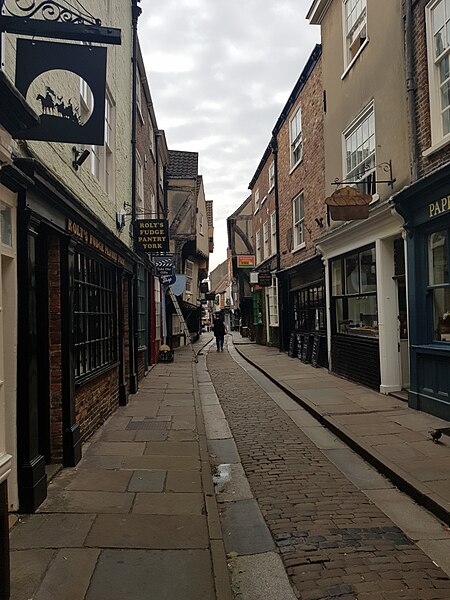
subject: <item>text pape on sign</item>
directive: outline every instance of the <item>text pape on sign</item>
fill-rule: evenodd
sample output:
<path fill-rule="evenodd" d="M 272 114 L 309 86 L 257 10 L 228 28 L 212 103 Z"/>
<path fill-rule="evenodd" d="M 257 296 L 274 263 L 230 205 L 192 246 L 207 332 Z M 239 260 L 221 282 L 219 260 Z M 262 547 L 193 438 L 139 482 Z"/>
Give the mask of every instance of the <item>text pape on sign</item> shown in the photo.
<path fill-rule="evenodd" d="M 167 219 L 140 219 L 135 221 L 135 246 L 136 250 L 151 253 L 167 252 L 169 248 L 168 223 Z"/>

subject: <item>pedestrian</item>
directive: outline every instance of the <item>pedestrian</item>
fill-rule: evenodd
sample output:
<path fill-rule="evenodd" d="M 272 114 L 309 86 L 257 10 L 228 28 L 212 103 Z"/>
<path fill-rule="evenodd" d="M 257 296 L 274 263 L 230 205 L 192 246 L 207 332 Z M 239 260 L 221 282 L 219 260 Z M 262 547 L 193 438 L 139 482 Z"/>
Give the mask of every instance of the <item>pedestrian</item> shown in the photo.
<path fill-rule="evenodd" d="M 227 332 L 227 328 L 224 322 L 220 319 L 215 319 L 213 327 L 213 332 L 216 339 L 217 352 L 222 351 L 223 353 L 224 337 Z"/>

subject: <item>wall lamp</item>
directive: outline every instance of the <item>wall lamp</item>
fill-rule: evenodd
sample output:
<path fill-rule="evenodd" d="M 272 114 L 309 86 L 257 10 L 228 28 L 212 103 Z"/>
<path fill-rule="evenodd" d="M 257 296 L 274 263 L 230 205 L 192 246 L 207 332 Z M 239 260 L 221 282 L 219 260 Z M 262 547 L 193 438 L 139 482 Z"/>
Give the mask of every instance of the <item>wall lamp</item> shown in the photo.
<path fill-rule="evenodd" d="M 77 171 L 82 165 L 86 160 L 90 154 L 89 150 L 80 151 L 74 146 L 72 149 L 73 155 L 73 159 L 72 164 L 73 168 Z"/>

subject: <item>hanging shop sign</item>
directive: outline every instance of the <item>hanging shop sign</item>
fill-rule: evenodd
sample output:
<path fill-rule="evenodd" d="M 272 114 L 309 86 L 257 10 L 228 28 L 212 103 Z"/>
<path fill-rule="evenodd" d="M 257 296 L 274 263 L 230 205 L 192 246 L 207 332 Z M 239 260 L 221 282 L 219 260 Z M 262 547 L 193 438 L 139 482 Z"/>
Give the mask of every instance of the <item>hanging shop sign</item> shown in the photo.
<path fill-rule="evenodd" d="M 169 242 L 168 221 L 165 219 L 140 219 L 135 221 L 135 250 L 152 253 L 168 252 L 169 248 Z"/>
<path fill-rule="evenodd" d="M 163 285 L 170 285 L 174 283 L 176 279 L 175 270 L 175 265 L 174 256 L 165 254 L 165 255 L 154 256 L 152 260 L 155 265 L 155 269 L 157 277 L 158 277 Z"/>
<path fill-rule="evenodd" d="M 258 285 L 262 287 L 268 287 L 272 286 L 272 274 L 269 272 L 259 272 L 258 275 Z"/>
<path fill-rule="evenodd" d="M 253 255 L 238 255 L 237 258 L 237 267 L 240 268 L 254 268 L 255 266 L 255 256 Z"/>
<path fill-rule="evenodd" d="M 207 301 L 215 301 L 216 297 L 216 296 L 215 292 L 211 292 L 206 294 L 205 297 Z"/>
<path fill-rule="evenodd" d="M 116 252 L 99 240 L 88 231 L 76 223 L 69 219 L 66 220 L 66 227 L 67 231 L 87 245 L 96 250 L 113 262 L 120 266 L 124 266 L 125 260 L 121 255 Z"/>
<path fill-rule="evenodd" d="M 326 198 L 325 202 L 329 209 L 331 218 L 336 221 L 346 221 L 366 219 L 369 215 L 369 205 L 372 200 L 372 196 L 368 194 L 363 194 L 358 189 L 348 186 L 336 190 L 330 197 Z"/>
<path fill-rule="evenodd" d="M 79 44 L 70 44 L 23 39 L 17 39 L 15 86 L 40 117 L 40 123 L 32 128 L 16 132 L 14 138 L 19 139 L 75 143 L 101 146 L 104 144 L 106 67 L 107 50 L 103 47 L 96 47 Z M 82 91 L 80 100 L 80 77 Z"/>

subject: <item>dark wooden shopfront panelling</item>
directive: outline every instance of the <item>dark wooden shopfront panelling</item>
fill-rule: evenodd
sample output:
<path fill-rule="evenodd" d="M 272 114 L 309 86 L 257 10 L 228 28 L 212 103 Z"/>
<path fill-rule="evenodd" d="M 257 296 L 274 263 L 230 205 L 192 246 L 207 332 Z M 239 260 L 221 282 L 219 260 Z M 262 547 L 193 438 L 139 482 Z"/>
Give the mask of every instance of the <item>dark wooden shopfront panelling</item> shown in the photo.
<path fill-rule="evenodd" d="M 379 390 L 380 382 L 379 342 L 376 340 L 357 338 L 354 336 L 341 335 L 343 336 L 333 336 L 331 344 L 332 354 L 332 371 L 337 374 L 368 387 Z"/>

